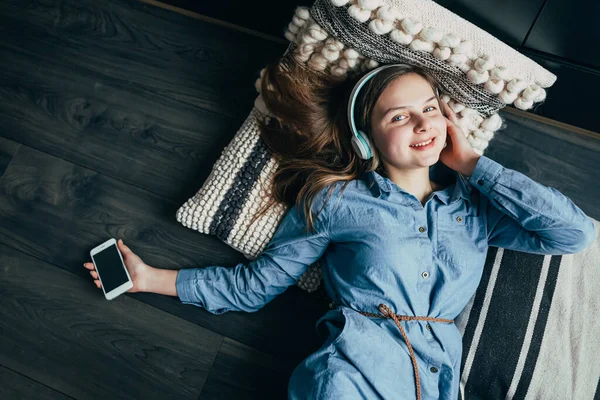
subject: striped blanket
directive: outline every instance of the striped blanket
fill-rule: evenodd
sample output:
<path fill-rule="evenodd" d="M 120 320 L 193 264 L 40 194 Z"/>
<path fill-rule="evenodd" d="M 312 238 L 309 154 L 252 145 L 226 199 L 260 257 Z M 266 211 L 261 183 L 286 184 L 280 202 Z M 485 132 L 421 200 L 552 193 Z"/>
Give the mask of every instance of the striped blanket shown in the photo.
<path fill-rule="evenodd" d="M 600 236 L 592 245 L 580 253 L 560 256 L 543 256 L 490 247 L 479 289 L 455 321 L 463 336 L 460 399 L 534 399 L 597 400 L 600 396 Z M 600 223 L 594 219 L 596 231 L 600 233 Z"/>

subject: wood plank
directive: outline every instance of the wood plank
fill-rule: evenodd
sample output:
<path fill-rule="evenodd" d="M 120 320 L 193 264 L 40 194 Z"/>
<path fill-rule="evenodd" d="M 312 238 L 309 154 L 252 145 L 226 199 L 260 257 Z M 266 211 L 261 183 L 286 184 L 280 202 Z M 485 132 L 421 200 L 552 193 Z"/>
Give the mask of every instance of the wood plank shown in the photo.
<path fill-rule="evenodd" d="M 20 399 L 55 400 L 61 400 L 74 399 L 69 397 L 45 386 L 33 380 L 0 365 L 0 398 L 5 399 Z"/>
<path fill-rule="evenodd" d="M 249 112 L 257 95 L 254 85 L 260 70 L 269 60 L 284 53 L 285 46 L 256 38 L 134 1 L 95 2 L 91 0 L 55 2 L 32 2 L 25 13 L 23 1 L 11 0 L 0 4 L 0 69 L 4 72 L 0 78 L 0 122 L 4 128 L 2 136 L 115 177 L 182 203 L 195 193 L 208 176 L 212 167 Z"/>
<path fill-rule="evenodd" d="M 267 399 L 287 399 L 287 388 L 290 377 L 295 367 L 294 363 L 284 362 L 229 339 L 225 338 L 213 365 L 213 367 L 201 393 L 200 400 L 234 399 L 238 400 Z"/>
<path fill-rule="evenodd" d="M 166 2 L 157 0 L 138 0 L 151 5 L 169 10 L 193 18 L 208 22 L 214 24 L 226 27 L 229 29 L 237 30 L 245 33 L 249 35 L 260 37 L 267 40 L 286 44 L 290 41 L 283 36 L 278 28 L 277 35 L 275 36 L 269 34 L 263 33 L 258 30 L 251 29 L 235 23 L 228 22 L 228 19 L 216 18 L 214 17 L 219 17 L 213 13 L 199 13 L 204 11 L 193 7 L 199 4 L 198 2 L 191 2 L 170 1 Z M 285 16 L 291 19 L 290 14 Z"/>
<path fill-rule="evenodd" d="M 536 181 L 548 186 L 555 188 L 570 198 L 589 216 L 596 219 L 600 219 L 600 204 L 598 200 L 600 193 L 600 170 L 597 165 L 600 153 L 600 138 L 579 134 L 574 134 L 559 126 L 550 125 L 513 113 L 501 112 L 501 116 L 505 121 L 506 127 L 495 134 L 485 154 L 489 157 L 500 162 L 506 167 L 520 171 Z"/>
<path fill-rule="evenodd" d="M 511 107 L 505 107 L 501 111 L 508 113 L 530 120 L 537 121 L 543 126 L 547 125 L 559 128 L 570 136 L 575 134 L 589 137 L 600 141 L 600 134 L 586 129 L 565 123 L 526 111 Z"/>
<path fill-rule="evenodd" d="M 172 397 L 186 399 L 197 399 L 223 339 L 220 335 L 170 315 L 126 296 L 121 296 L 110 302 L 101 297 L 91 282 L 10 248 L 0 244 L 0 297 L 3 301 L 0 310 L 0 363 L 53 389 L 79 399 L 108 398 L 115 399 Z"/>
<path fill-rule="evenodd" d="M 263 3 L 259 6 L 255 3 L 242 0 L 224 0 L 216 2 L 185 0 L 140 0 L 152 4 L 172 8 L 178 8 L 183 11 L 189 11 L 221 21 L 256 32 L 262 33 L 270 40 L 286 40 L 284 36 L 285 30 L 293 18 L 296 7 L 301 6 L 311 6 L 314 1 L 310 0 L 280 0 Z"/>
<path fill-rule="evenodd" d="M 0 186 L 0 242 L 78 275 L 91 284 L 91 278 L 81 264 L 89 258 L 89 250 L 111 237 L 121 238 L 148 264 L 159 268 L 178 269 L 213 265 L 234 266 L 247 259 L 214 236 L 197 233 L 177 223 L 174 217 L 178 205 L 157 195 L 27 147 L 23 145 L 6 171 Z M 226 336 L 268 354 L 298 362 L 319 346 L 319 341 L 314 328 L 316 321 L 326 312 L 326 305 L 314 296 L 296 287 L 292 287 L 256 313 L 231 312 L 220 315 L 213 315 L 204 309 L 190 305 L 183 305 L 177 298 L 145 293 L 128 295 Z M 103 295 L 98 291 L 92 295 L 99 298 Z"/>
<path fill-rule="evenodd" d="M 8 166 L 10 162 L 16 153 L 20 145 L 14 141 L 0 137 L 0 181 L 4 172 Z"/>

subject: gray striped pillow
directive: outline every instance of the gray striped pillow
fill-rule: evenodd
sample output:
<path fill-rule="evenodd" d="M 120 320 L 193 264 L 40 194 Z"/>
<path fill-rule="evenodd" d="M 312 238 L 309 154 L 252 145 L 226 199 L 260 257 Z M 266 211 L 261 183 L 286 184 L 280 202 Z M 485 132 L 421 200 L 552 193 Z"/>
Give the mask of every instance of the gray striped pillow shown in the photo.
<path fill-rule="evenodd" d="M 268 244 L 281 220 L 290 208 L 280 202 L 268 210 L 250 226 L 250 221 L 258 211 L 269 199 L 272 180 L 278 164 L 260 137 L 257 124 L 258 110 L 254 108 L 231 142 L 223 151 L 206 181 L 198 192 L 177 210 L 176 219 L 187 227 L 206 234 L 214 235 L 251 260 L 255 259 Z M 318 260 L 302 275 L 296 285 L 305 290 L 312 292 L 318 288 L 322 275 Z"/>

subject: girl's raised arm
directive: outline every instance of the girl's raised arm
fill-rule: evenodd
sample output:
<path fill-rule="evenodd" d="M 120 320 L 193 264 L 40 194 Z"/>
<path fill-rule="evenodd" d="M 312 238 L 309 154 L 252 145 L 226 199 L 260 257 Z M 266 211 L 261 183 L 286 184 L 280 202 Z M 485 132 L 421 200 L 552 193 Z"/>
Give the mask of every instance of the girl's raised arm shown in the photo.
<path fill-rule="evenodd" d="M 486 204 L 484 212 L 487 217 L 488 245 L 514 250 L 538 254 L 555 255 L 578 253 L 589 246 L 595 238 L 596 234 L 592 220 L 571 200 L 556 189 L 542 185 L 516 170 L 506 168 L 497 162 L 485 156 L 481 155 L 468 181 L 490 201 L 481 203 Z"/>

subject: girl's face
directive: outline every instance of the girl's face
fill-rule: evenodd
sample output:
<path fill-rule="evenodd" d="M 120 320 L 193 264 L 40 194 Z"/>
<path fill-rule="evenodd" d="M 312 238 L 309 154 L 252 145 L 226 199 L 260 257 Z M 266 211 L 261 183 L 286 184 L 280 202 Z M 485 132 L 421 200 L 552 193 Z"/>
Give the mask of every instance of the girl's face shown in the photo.
<path fill-rule="evenodd" d="M 446 140 L 447 126 L 445 118 L 442 113 L 434 92 L 427 80 L 415 73 L 408 73 L 397 78 L 384 90 L 374 107 L 372 114 L 371 129 L 371 138 L 379 152 L 385 167 L 391 166 L 397 169 L 407 169 L 431 166 L 437 162 Z M 434 138 L 432 145 L 425 149 L 414 149 L 411 145 L 427 141 Z"/>

